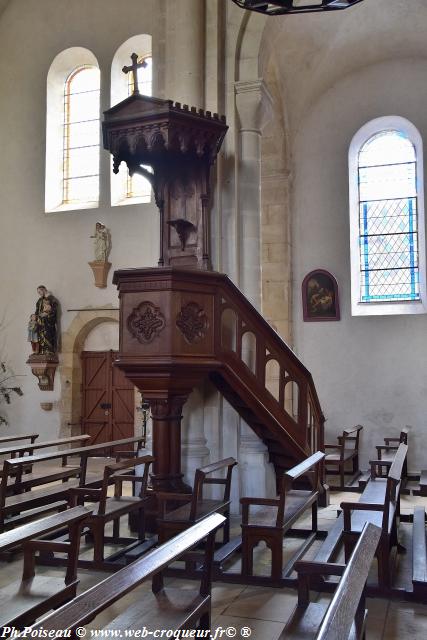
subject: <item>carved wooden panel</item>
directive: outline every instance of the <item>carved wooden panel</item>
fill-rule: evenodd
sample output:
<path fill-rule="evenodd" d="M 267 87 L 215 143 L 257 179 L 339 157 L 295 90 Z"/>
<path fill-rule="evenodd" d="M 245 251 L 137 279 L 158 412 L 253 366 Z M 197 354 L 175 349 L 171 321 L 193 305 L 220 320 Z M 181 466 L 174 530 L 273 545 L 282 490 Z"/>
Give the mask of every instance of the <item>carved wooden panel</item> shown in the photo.
<path fill-rule="evenodd" d="M 189 344 L 194 344 L 199 342 L 205 338 L 209 325 L 209 320 L 203 308 L 197 302 L 190 302 L 182 307 L 176 319 L 176 325 L 183 335 L 186 340 Z"/>
<path fill-rule="evenodd" d="M 142 301 L 132 312 L 127 319 L 127 327 L 131 335 L 143 344 L 148 343 L 157 338 L 165 327 L 166 323 L 165 317 L 159 308 L 149 301 Z"/>

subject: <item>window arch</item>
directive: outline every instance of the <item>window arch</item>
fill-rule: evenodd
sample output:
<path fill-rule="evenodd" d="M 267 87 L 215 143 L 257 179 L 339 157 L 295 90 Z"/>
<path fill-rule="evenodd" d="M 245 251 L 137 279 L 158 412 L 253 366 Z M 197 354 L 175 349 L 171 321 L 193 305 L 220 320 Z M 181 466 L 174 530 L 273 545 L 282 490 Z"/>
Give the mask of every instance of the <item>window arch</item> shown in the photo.
<path fill-rule="evenodd" d="M 138 63 L 144 62 L 146 66 L 138 70 L 138 82 L 140 94 L 152 96 L 152 37 L 147 34 L 140 34 L 129 39 L 119 47 L 113 58 L 111 76 L 111 105 L 114 105 L 130 96 L 133 90 L 133 77 L 131 73 L 123 74 L 122 67 L 130 65 L 131 55 L 135 52 L 138 56 Z M 116 206 L 141 203 L 147 203 L 151 201 L 151 186 L 149 180 L 136 173 L 131 179 L 126 167 L 122 165 L 118 174 L 111 173 L 111 205 Z"/>
<path fill-rule="evenodd" d="M 88 50 L 77 46 L 63 51 L 56 56 L 49 70 L 47 80 L 46 154 L 45 212 L 97 207 L 99 203 L 99 152 L 100 130 L 99 122 L 100 104 L 100 74 L 96 57 Z"/>
<path fill-rule="evenodd" d="M 63 154 L 63 205 L 97 204 L 99 199 L 99 124 L 100 80 L 99 70 L 96 66 L 84 65 L 78 67 L 72 71 L 65 82 L 64 93 L 64 131 Z"/>
<path fill-rule="evenodd" d="M 409 121 L 396 116 L 375 119 L 360 129 L 352 140 L 349 153 L 351 268 L 352 278 L 352 315 L 376 315 L 426 312 L 425 303 L 425 267 L 422 139 L 418 131 Z"/>

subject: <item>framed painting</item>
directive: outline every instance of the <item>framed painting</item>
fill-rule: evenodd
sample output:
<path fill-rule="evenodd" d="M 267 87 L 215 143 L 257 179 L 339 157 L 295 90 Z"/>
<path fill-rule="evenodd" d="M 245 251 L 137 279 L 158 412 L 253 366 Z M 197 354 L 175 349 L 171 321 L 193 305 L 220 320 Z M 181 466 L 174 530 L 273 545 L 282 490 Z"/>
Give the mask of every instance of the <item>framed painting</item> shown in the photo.
<path fill-rule="evenodd" d="M 307 274 L 302 283 L 303 319 L 305 322 L 316 321 L 336 321 L 340 320 L 340 315 L 338 285 L 334 275 L 323 269 L 316 269 Z"/>

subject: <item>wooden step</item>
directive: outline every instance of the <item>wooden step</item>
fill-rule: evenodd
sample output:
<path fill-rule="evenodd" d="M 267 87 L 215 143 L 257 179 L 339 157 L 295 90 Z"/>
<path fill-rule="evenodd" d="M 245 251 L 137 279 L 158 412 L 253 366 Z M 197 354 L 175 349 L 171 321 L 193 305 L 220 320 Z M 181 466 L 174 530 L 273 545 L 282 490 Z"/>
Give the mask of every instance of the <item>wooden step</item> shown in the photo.
<path fill-rule="evenodd" d="M 156 545 L 158 541 L 157 535 L 154 535 L 130 549 L 124 553 L 125 563 L 129 564 L 133 562 Z"/>
<path fill-rule="evenodd" d="M 227 543 L 221 546 L 222 547 L 215 552 L 213 562 L 215 566 L 220 566 L 227 560 L 236 552 L 240 549 L 242 544 L 242 540 L 241 536 L 237 536 L 239 537 L 234 538 Z"/>
<path fill-rule="evenodd" d="M 64 510 L 68 505 L 67 501 L 58 501 L 35 508 L 26 511 L 20 514 L 11 517 L 7 517 L 3 525 L 3 529 L 8 529 L 25 523 L 31 520 L 36 516 L 43 515 L 49 512 L 53 511 L 57 511 Z"/>
<path fill-rule="evenodd" d="M 417 507 L 414 509 L 413 522 L 412 559 L 412 572 L 413 592 L 415 596 L 420 598 L 423 602 L 427 602 L 427 554 L 426 539 L 425 516 L 425 511 L 424 507 Z"/>
<path fill-rule="evenodd" d="M 330 562 L 334 555 L 341 541 L 343 533 L 343 516 L 341 513 L 318 550 L 314 559 L 315 562 L 326 563 Z"/>
<path fill-rule="evenodd" d="M 427 470 L 422 470 L 421 473 L 419 483 L 419 490 L 413 491 L 414 495 L 427 496 Z"/>

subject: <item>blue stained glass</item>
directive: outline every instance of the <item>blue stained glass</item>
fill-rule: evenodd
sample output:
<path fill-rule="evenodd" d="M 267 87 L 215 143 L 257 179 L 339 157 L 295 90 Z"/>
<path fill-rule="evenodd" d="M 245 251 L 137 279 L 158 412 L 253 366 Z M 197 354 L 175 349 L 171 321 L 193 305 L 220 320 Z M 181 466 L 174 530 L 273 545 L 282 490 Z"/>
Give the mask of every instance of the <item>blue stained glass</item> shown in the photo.
<path fill-rule="evenodd" d="M 370 138 L 361 149 L 359 155 L 359 189 L 360 211 L 359 217 L 361 290 L 360 295 L 361 302 L 415 300 L 420 300 L 418 253 L 416 170 L 415 146 L 399 131 L 384 131 Z"/>

